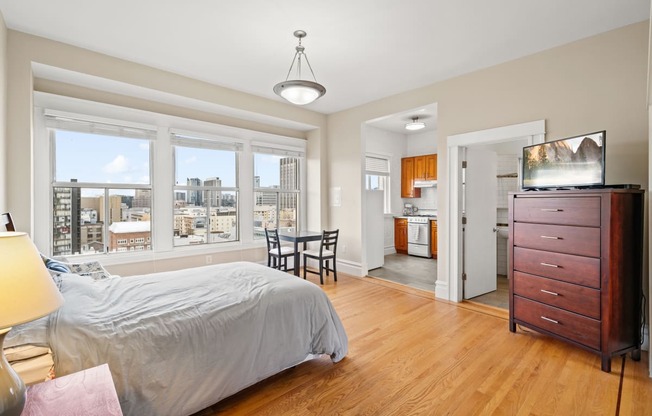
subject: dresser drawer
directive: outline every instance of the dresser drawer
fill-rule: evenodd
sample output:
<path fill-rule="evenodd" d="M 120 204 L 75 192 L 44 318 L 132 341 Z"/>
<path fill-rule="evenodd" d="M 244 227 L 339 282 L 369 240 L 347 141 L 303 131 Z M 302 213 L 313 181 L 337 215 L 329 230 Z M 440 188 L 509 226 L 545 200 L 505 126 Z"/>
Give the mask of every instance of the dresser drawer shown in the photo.
<path fill-rule="evenodd" d="M 527 273 L 551 278 L 579 285 L 587 286 L 600 289 L 600 259 L 595 257 L 587 257 L 530 249 L 519 247 L 514 247 L 513 254 L 513 269 Z"/>
<path fill-rule="evenodd" d="M 556 334 L 596 350 L 600 350 L 600 321 L 596 320 L 551 306 L 523 298 L 515 295 L 513 299 L 514 311 L 514 319 L 528 323 L 536 327 Z"/>
<path fill-rule="evenodd" d="M 519 272 L 514 272 L 514 293 L 533 300 L 584 315 L 596 319 L 600 320 L 600 290 L 589 288 L 572 284 Z"/>
<path fill-rule="evenodd" d="M 523 223 L 514 223 L 514 245 L 516 246 L 585 256 L 600 257 L 600 228 L 567 226 Z"/>
<path fill-rule="evenodd" d="M 514 221 L 564 225 L 592 226 L 596 227 L 600 226 L 600 197 L 570 197 L 566 198 L 540 197 L 520 197 L 514 199 Z"/>

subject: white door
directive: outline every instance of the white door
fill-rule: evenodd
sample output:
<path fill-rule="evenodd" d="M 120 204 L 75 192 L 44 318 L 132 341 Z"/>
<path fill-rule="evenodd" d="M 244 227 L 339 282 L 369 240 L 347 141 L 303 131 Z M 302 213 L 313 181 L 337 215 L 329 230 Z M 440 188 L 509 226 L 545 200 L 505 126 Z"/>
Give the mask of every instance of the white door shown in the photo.
<path fill-rule="evenodd" d="M 369 270 L 382 267 L 384 263 L 384 191 L 376 190 L 366 190 L 366 211 L 365 215 L 366 223 L 366 239 L 367 269 Z"/>
<path fill-rule="evenodd" d="M 494 230 L 496 224 L 497 186 L 497 157 L 495 152 L 467 147 L 466 152 L 467 165 L 464 177 L 465 181 L 464 190 L 464 208 L 466 212 L 466 223 L 463 235 L 464 240 L 463 265 L 463 270 L 466 275 L 466 279 L 464 283 L 464 298 L 469 299 L 493 291 L 497 290 L 496 237 Z"/>

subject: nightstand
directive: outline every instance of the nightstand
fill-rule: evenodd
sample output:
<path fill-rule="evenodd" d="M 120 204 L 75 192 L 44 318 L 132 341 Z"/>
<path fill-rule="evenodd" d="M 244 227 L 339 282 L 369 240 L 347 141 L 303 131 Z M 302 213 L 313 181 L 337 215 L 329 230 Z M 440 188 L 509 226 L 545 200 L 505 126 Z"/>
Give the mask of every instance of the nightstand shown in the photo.
<path fill-rule="evenodd" d="M 102 416 L 123 416 L 108 364 L 104 364 L 99 366 L 61 377 L 28 387 L 26 394 L 26 403 L 21 416 L 48 416 L 67 415 Z"/>

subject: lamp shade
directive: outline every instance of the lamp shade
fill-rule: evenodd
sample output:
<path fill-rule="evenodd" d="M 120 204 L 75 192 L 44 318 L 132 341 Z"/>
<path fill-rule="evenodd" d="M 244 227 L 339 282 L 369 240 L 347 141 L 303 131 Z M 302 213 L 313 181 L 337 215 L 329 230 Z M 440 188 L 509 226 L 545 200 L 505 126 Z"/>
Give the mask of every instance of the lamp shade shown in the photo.
<path fill-rule="evenodd" d="M 0 232 L 0 329 L 9 327 L 31 321 L 53 312 L 63 304 L 63 298 L 60 293 L 45 266 L 38 251 L 26 233 L 20 232 Z"/>

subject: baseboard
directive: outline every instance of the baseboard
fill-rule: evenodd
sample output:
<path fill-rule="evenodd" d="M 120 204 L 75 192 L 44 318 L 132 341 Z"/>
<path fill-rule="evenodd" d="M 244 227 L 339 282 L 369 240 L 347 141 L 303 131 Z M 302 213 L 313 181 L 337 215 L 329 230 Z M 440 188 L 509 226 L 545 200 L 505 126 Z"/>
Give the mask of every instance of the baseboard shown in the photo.
<path fill-rule="evenodd" d="M 435 296 L 439 299 L 450 300 L 449 295 L 449 288 L 448 283 L 443 281 L 437 280 L 435 284 Z"/>
<path fill-rule="evenodd" d="M 384 248 L 384 255 L 389 255 L 394 254 L 396 253 L 395 246 L 389 246 Z"/>
<path fill-rule="evenodd" d="M 359 277 L 362 277 L 366 275 L 362 271 L 362 265 L 359 263 L 347 260 L 338 259 L 337 263 L 338 271 L 351 275 Z"/>

